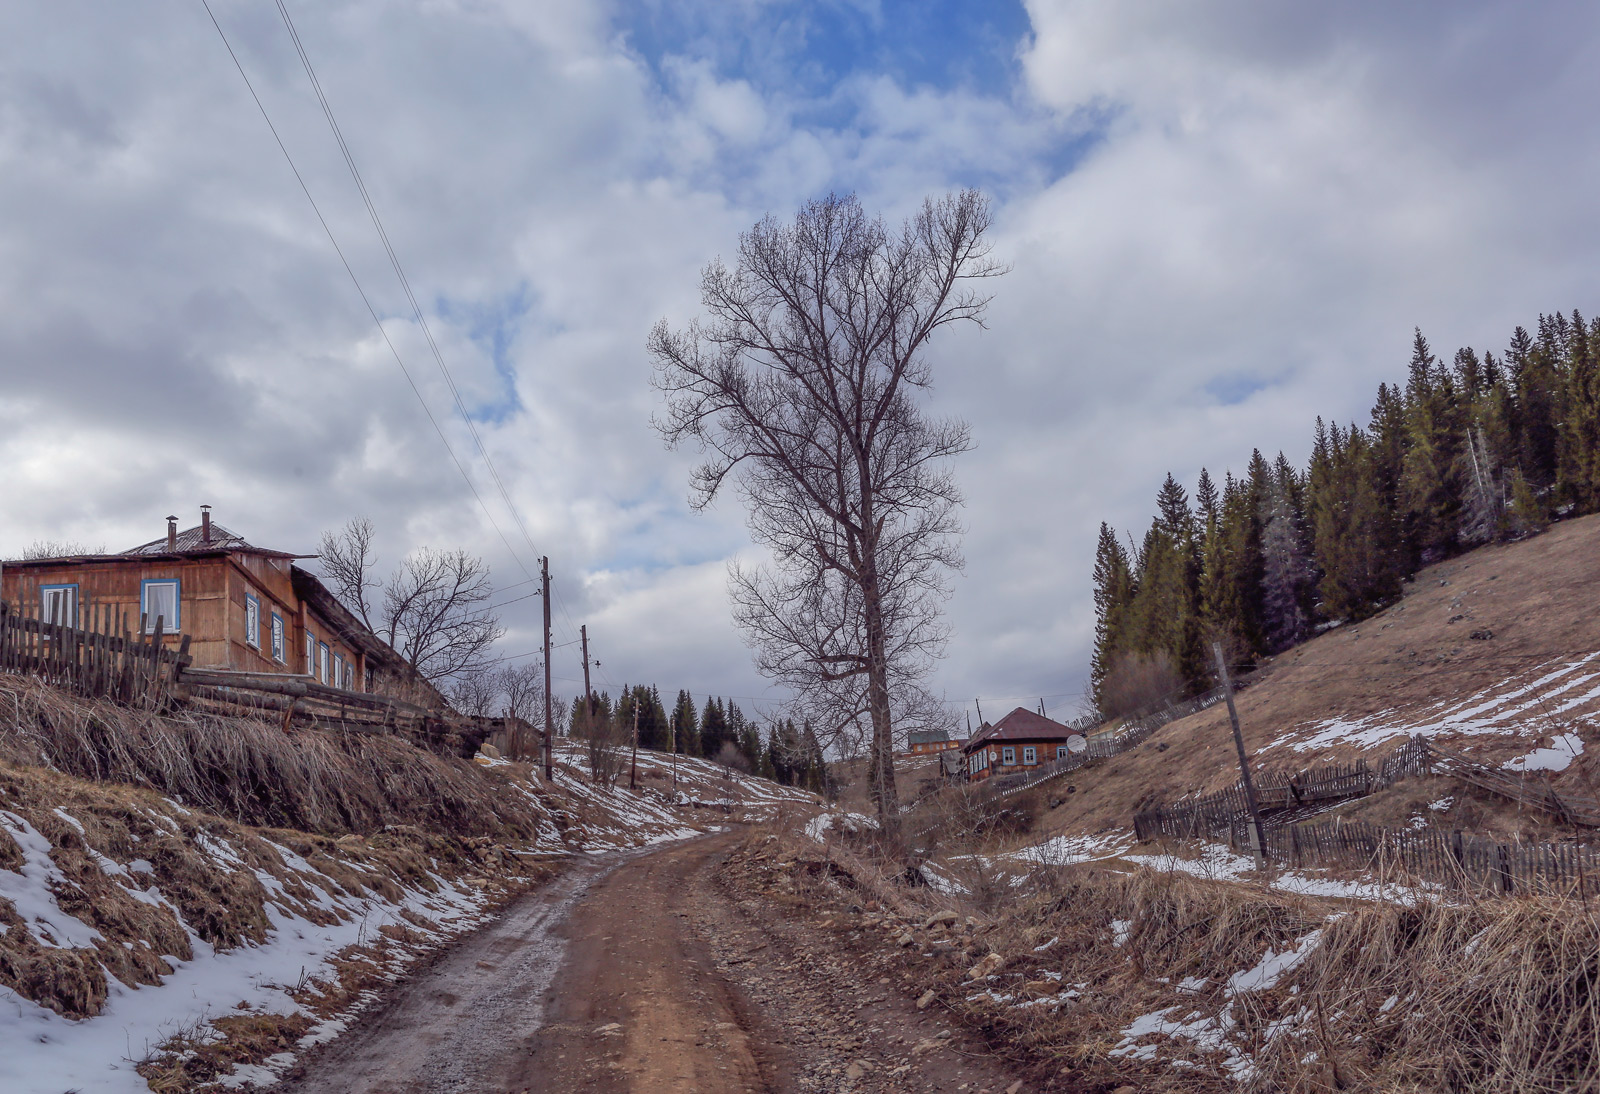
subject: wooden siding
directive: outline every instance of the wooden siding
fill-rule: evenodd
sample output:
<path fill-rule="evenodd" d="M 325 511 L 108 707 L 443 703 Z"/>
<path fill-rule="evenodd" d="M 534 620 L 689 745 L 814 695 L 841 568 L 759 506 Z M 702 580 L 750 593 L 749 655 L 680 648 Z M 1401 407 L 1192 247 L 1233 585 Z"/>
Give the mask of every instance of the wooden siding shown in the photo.
<path fill-rule="evenodd" d="M 353 686 L 359 691 L 368 679 L 365 657 L 337 636 L 335 627 L 296 595 L 291 581 L 289 561 L 246 551 L 195 558 L 125 558 L 6 565 L 0 580 L 0 596 L 35 613 L 41 602 L 43 585 L 76 585 L 81 620 L 84 604 L 107 605 L 122 609 L 137 626 L 143 581 L 175 578 L 179 583 L 179 627 L 165 642 L 175 650 L 182 636 L 190 636 L 189 654 L 195 668 L 316 675 L 317 665 L 307 665 L 305 636 L 307 629 L 335 653 L 355 667 Z M 281 663 L 272 659 L 270 621 L 274 611 L 285 620 L 285 660 Z M 246 594 L 256 596 L 260 603 L 258 647 L 246 642 Z"/>

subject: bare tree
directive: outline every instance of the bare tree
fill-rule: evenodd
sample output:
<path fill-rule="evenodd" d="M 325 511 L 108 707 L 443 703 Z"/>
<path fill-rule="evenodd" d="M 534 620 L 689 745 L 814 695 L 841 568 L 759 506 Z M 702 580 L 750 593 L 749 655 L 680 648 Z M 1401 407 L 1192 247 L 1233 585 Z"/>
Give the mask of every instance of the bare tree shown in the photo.
<path fill-rule="evenodd" d="M 501 683 L 497 673 L 485 666 L 460 673 L 451 683 L 449 694 L 451 705 L 460 713 L 479 718 L 490 717 L 502 693 Z"/>
<path fill-rule="evenodd" d="M 21 557 L 25 560 L 32 560 L 101 555 L 106 554 L 106 547 L 102 545 L 92 549 L 86 544 L 75 541 L 52 541 L 38 540 L 25 548 Z"/>
<path fill-rule="evenodd" d="M 519 665 L 504 664 L 494 673 L 499 694 L 504 697 L 503 712 L 505 716 L 517 718 L 542 728 L 543 714 L 543 667 L 541 662 L 525 662 Z"/>
<path fill-rule="evenodd" d="M 540 734 L 545 732 L 543 713 L 543 667 L 541 662 L 525 662 L 519 665 L 503 665 L 493 673 L 499 695 L 503 696 L 502 713 L 506 718 L 516 720 L 511 727 L 513 751 L 517 758 L 524 758 L 523 753 L 532 743 L 523 739 L 522 724 L 532 727 Z"/>
<path fill-rule="evenodd" d="M 762 671 L 793 688 L 803 707 L 841 733 L 865 716 L 870 729 L 872 791 L 887 831 L 899 813 L 893 766 L 895 708 L 923 706 L 914 693 L 946 640 L 939 616 L 946 570 L 960 565 L 955 512 L 960 497 L 945 461 L 971 447 L 964 423 L 929 417 L 918 404 L 932 377 L 921 352 L 936 330 L 959 321 L 979 323 L 988 301 L 970 283 L 1000 273 L 983 238 L 991 216 L 982 194 L 966 191 L 931 201 L 896 231 L 864 213 L 854 195 L 809 202 L 790 225 L 769 216 L 741 237 L 736 269 L 715 261 L 702 272 L 701 297 L 710 319 L 675 333 L 662 321 L 648 343 L 666 410 L 656 424 L 669 444 L 696 443 L 708 458 L 693 474 L 692 503 L 708 507 L 732 474 L 747 505 L 752 535 L 770 551 L 771 565 L 731 572 L 736 613 Z"/>
<path fill-rule="evenodd" d="M 372 524 L 365 518 L 356 518 L 337 533 L 324 532 L 320 551 L 325 575 L 333 585 L 335 594 L 372 630 L 386 640 L 421 676 L 436 684 L 453 681 L 487 666 L 489 649 L 504 632 L 486 603 L 493 591 L 485 561 L 462 550 L 442 551 L 424 547 L 405 557 L 386 581 L 377 580 Z"/>
<path fill-rule="evenodd" d="M 374 621 L 372 595 L 382 589 L 382 582 L 375 577 L 376 557 L 374 546 L 375 530 L 369 517 L 352 518 L 339 532 L 323 531 L 319 548 L 319 559 L 324 576 L 332 584 L 335 595 L 360 617 L 369 630 L 376 632 L 381 628 Z"/>

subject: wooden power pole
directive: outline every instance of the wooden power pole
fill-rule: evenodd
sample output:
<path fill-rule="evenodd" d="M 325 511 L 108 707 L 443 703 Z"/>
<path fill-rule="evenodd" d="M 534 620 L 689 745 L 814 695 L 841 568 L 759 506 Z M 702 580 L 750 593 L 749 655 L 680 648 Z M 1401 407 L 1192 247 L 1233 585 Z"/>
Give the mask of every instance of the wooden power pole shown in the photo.
<path fill-rule="evenodd" d="M 1213 648 L 1217 663 L 1220 681 L 1224 693 L 1239 761 L 1244 792 L 1255 836 L 1258 863 L 1265 863 L 1266 841 L 1239 720 L 1234 701 L 1232 688 L 1222 644 L 1215 641 Z"/>
<path fill-rule="evenodd" d="M 630 790 L 635 789 L 636 785 L 638 737 L 639 708 L 640 704 L 636 695 L 634 703 L 632 745 L 632 757 L 630 767 Z"/>
<path fill-rule="evenodd" d="M 553 779 L 553 730 L 551 688 L 551 607 L 550 582 L 547 555 L 541 558 L 541 584 L 543 607 L 544 695 L 543 700 L 544 714 L 543 769 L 545 779 L 547 783 Z"/>
<path fill-rule="evenodd" d="M 589 723 L 588 731 L 593 734 L 594 700 L 590 679 L 590 660 L 588 652 L 586 625 L 580 626 L 580 635 L 582 652 L 585 693 L 585 707 Z"/>

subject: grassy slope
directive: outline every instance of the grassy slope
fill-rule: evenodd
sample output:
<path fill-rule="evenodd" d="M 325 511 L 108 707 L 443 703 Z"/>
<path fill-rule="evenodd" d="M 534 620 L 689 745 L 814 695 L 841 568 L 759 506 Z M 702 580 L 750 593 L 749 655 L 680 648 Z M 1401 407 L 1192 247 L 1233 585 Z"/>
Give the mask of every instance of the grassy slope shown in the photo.
<path fill-rule="evenodd" d="M 1501 764 L 1571 731 L 1587 744 L 1586 755 L 1552 778 L 1587 788 L 1593 761 L 1600 758 L 1598 733 L 1600 656 L 1586 666 L 1568 667 L 1600 651 L 1600 514 L 1562 523 L 1528 541 L 1485 548 L 1420 571 L 1400 603 L 1360 624 L 1337 627 L 1265 664 L 1236 698 L 1248 749 L 1260 767 L 1298 769 L 1317 763 L 1377 759 L 1402 742 L 1408 732 L 1423 731 L 1438 743 Z M 1077 774 L 1051 796 L 1065 799 L 1042 818 L 1036 835 L 1095 831 L 1111 825 L 1127 826 L 1138 804 L 1226 786 L 1239 777 L 1225 709 L 1221 705 L 1164 728 L 1138 749 Z M 1353 808 L 1379 811 L 1371 819 L 1390 824 L 1416 811 L 1409 795 L 1432 801 L 1451 787 L 1417 783 Z M 1504 826 L 1508 809 L 1480 796 L 1457 795 L 1472 817 L 1451 820 Z M 1493 639 L 1472 640 L 1473 630 L 1492 630 Z"/>

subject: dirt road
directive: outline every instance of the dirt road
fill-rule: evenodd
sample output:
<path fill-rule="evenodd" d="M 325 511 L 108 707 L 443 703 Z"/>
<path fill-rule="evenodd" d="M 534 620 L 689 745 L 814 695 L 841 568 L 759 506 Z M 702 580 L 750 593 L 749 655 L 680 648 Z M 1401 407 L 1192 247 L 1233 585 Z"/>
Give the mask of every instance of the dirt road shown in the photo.
<path fill-rule="evenodd" d="M 885 981 L 863 984 L 850 976 L 848 957 L 817 950 L 813 940 L 749 900 L 739 900 L 716 883 L 717 867 L 737 837 L 725 833 L 641 855 L 577 865 L 549 886 L 523 899 L 396 992 L 389 1004 L 308 1062 L 301 1077 L 281 1088 L 299 1094 L 438 1094 L 467 1091 L 722 1094 L 726 1092 L 850 1092 L 925 1091 L 999 1094 L 1020 1089 L 983 1050 L 933 1015 L 923 1013 Z"/>

